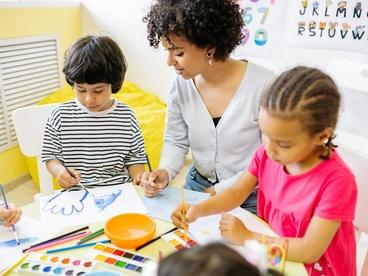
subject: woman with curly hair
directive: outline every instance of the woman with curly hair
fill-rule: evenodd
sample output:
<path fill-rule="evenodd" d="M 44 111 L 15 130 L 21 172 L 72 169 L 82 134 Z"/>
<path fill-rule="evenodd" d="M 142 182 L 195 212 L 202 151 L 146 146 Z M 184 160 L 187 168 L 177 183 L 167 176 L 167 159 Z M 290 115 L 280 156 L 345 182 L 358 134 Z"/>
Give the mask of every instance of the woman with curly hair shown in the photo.
<path fill-rule="evenodd" d="M 244 60 L 237 60 L 230 57 L 231 52 L 241 43 L 243 22 L 239 6 L 235 0 L 155 0 L 143 20 L 147 23 L 149 44 L 158 49 L 160 42 L 167 53 L 167 65 L 173 67 L 178 75 L 171 89 L 168 104 L 168 111 L 163 150 L 159 169 L 143 175 L 140 182 L 144 188 L 146 196 L 152 197 L 165 188 L 181 169 L 189 149 L 192 151 L 193 163 L 186 178 L 185 188 L 214 194 L 222 192 L 225 188 L 231 186 L 247 167 L 254 152 L 261 142 L 261 136 L 257 121 L 260 93 L 274 76 L 272 72 L 262 67 Z M 256 189 L 242 206 L 252 212 L 256 213 Z"/>

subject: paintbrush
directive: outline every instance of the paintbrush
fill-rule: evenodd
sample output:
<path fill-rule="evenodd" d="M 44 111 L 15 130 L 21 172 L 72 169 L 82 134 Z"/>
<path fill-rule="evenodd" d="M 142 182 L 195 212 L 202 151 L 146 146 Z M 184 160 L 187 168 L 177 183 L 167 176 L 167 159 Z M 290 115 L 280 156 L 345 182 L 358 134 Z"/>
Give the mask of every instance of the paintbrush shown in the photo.
<path fill-rule="evenodd" d="M 186 211 L 185 210 L 185 201 L 184 186 L 182 186 L 182 213 L 184 220 L 185 220 Z M 187 240 L 188 242 L 187 235 L 187 227 L 184 227 L 184 239 L 186 249 L 187 247 Z"/>
<path fill-rule="evenodd" d="M 7 209 L 9 209 L 9 207 L 6 199 L 4 190 L 2 185 L 0 185 L 1 190 L 4 201 L 5 207 Z M 14 225 L 10 226 L 12 227 L 15 238 L 17 245 L 20 245 L 19 239 Z"/>

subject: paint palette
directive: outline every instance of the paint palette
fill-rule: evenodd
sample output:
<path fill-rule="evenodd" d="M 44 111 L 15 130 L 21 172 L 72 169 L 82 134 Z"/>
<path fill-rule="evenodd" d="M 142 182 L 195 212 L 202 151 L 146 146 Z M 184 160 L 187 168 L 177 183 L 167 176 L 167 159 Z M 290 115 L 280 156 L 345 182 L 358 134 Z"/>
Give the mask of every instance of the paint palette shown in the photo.
<path fill-rule="evenodd" d="M 155 262 L 154 260 L 148 257 L 140 255 L 135 252 L 130 252 L 111 245 L 107 245 L 99 243 L 92 248 L 87 256 L 108 267 L 108 268 L 112 268 L 121 271 L 123 270 L 140 274 L 149 262 Z"/>
<path fill-rule="evenodd" d="M 17 266 L 14 271 L 21 274 L 27 274 L 50 275 L 60 275 L 79 276 L 91 271 L 95 267 L 96 262 L 89 260 L 77 258 L 72 258 L 64 256 L 58 256 L 45 254 L 31 253 L 28 257 Z"/>
<path fill-rule="evenodd" d="M 162 236 L 162 240 L 163 239 L 168 242 L 174 247 L 178 250 L 184 249 L 185 247 L 185 236 L 183 230 L 179 229 L 174 232 L 172 232 Z M 197 245 L 198 243 L 192 239 L 188 234 L 187 237 L 187 247 L 193 247 Z"/>

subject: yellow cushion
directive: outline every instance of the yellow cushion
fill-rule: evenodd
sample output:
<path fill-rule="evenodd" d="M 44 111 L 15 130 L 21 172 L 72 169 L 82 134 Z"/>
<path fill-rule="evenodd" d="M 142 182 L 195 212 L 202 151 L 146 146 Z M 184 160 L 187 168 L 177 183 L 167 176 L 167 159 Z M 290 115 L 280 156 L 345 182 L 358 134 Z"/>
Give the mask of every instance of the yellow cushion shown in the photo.
<path fill-rule="evenodd" d="M 121 102 L 126 104 L 132 108 L 139 122 L 141 127 L 147 153 L 151 162 L 152 168 L 157 168 L 159 163 L 161 150 L 163 143 L 163 136 L 166 113 L 166 105 L 158 97 L 151 93 L 143 90 L 133 83 L 126 81 L 120 91 L 112 96 Z M 70 86 L 66 86 L 60 90 L 54 92 L 39 101 L 40 105 L 44 104 L 65 102 L 75 98 L 75 94 Z M 26 162 L 28 170 L 34 182 L 39 186 L 36 158 L 26 157 Z M 54 178 L 54 185 L 55 189 L 59 188 Z"/>

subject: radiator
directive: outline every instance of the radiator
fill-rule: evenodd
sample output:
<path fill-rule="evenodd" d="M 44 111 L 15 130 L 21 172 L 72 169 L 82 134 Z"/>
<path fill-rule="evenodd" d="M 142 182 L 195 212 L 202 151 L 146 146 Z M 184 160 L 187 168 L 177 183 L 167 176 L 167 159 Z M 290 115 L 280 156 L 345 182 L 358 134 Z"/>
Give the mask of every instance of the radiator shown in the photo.
<path fill-rule="evenodd" d="M 33 36 L 4 39 L 0 39 L 0 152 L 1 152 L 17 144 L 16 136 L 11 117 L 12 112 L 16 109 L 21 107 L 33 105 L 51 92 L 60 89 L 62 82 L 60 68 L 59 41 L 59 35 L 51 35 Z"/>

